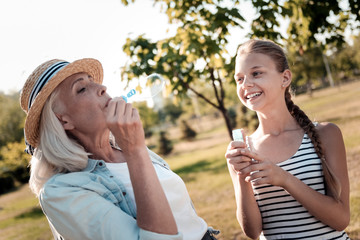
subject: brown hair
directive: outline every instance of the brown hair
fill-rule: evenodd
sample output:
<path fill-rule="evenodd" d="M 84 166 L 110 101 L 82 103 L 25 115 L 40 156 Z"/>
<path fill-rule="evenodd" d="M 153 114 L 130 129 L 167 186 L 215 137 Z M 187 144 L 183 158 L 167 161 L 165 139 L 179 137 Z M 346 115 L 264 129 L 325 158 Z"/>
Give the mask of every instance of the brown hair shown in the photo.
<path fill-rule="evenodd" d="M 320 138 L 318 134 L 314 124 L 304 112 L 292 101 L 291 96 L 290 86 L 288 86 L 285 91 L 285 101 L 288 109 L 291 114 L 295 119 L 299 125 L 309 137 L 313 145 L 318 156 L 321 160 L 326 185 L 329 189 L 333 197 L 337 200 L 339 200 L 341 189 L 340 183 L 329 167 L 326 161 L 325 156 L 321 144 Z M 290 70 L 286 56 L 283 50 L 280 46 L 273 42 L 268 40 L 258 40 L 252 39 L 239 46 L 237 53 L 237 55 L 253 53 L 259 53 L 264 54 L 270 57 L 274 62 L 278 71 L 282 72 L 288 69 Z"/>

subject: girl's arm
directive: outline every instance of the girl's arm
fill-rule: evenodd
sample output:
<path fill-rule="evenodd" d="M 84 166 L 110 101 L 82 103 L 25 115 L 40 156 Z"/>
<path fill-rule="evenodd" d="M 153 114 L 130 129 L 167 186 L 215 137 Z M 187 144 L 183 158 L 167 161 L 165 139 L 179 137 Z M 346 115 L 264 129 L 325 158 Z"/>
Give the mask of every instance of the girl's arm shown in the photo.
<path fill-rule="evenodd" d="M 255 171 L 260 171 L 246 178 L 246 181 L 253 181 L 254 185 L 269 184 L 282 187 L 307 209 L 312 215 L 327 225 L 338 231 L 344 230 L 348 226 L 350 218 L 349 197 L 349 184 L 346 159 L 345 147 L 340 129 L 335 124 L 324 123 L 317 127 L 325 154 L 326 161 L 333 172 L 340 182 L 342 191 L 338 202 L 330 195 L 324 195 L 312 189 L 296 177 L 274 164 L 255 154 L 247 152 L 249 157 L 253 157 L 260 162 L 258 164 L 254 164 L 242 170 L 243 175 Z"/>
<path fill-rule="evenodd" d="M 260 212 L 257 204 L 255 200 L 254 194 L 252 188 L 251 183 L 245 181 L 246 176 L 238 174 L 238 171 L 245 167 L 249 166 L 251 160 L 247 157 L 240 155 L 240 151 L 246 147 L 245 143 L 236 141 L 230 143 L 227 151 L 225 155 L 230 175 L 233 183 L 237 208 L 236 215 L 239 223 L 243 231 L 249 238 L 256 239 L 258 238 L 262 230 L 262 220 Z"/>
<path fill-rule="evenodd" d="M 336 201 L 330 194 L 331 190 L 327 189 L 328 196 L 321 195 L 317 200 L 313 201 L 303 199 L 304 197 L 298 195 L 298 199 L 302 199 L 302 203 L 309 211 L 313 215 L 324 223 L 339 231 L 344 229 L 348 226 L 350 219 L 349 194 L 349 183 L 347 167 L 346 152 L 341 131 L 335 124 L 327 123 L 322 123 L 317 126 L 317 130 L 320 136 L 321 144 L 325 154 L 325 160 L 335 176 L 340 181 L 341 191 L 339 201 Z M 298 193 L 297 190 L 294 194 Z"/>

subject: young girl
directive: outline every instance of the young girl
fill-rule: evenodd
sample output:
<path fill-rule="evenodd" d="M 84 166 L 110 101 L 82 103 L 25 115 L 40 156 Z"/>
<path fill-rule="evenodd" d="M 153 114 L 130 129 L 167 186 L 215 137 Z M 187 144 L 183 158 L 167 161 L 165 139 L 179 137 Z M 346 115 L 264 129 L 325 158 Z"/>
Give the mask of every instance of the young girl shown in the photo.
<path fill-rule="evenodd" d="M 237 53 L 235 71 L 235 80 L 237 84 L 237 93 L 240 100 L 245 106 L 256 112 L 259 120 L 259 125 L 255 132 L 249 137 L 250 148 L 243 141 L 233 141 L 229 144 L 226 155 L 229 171 L 234 185 L 237 208 L 237 218 L 244 233 L 250 238 L 271 239 L 350 239 L 344 231 L 349 223 L 350 216 L 349 203 L 349 184 L 344 143 L 340 129 L 335 124 L 312 122 L 304 112 L 292 102 L 289 89 L 292 77 L 285 54 L 281 47 L 271 41 L 259 40 L 250 40 L 240 46 Z"/>

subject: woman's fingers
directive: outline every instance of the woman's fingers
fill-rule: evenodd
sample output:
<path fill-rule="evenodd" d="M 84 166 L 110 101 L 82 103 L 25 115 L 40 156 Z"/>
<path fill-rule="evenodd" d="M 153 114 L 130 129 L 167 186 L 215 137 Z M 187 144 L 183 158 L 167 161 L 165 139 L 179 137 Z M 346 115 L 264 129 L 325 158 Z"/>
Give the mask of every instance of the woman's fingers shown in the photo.
<path fill-rule="evenodd" d="M 114 122 L 124 123 L 134 121 L 139 121 L 140 117 L 137 110 L 133 107 L 131 103 L 127 103 L 120 97 L 116 97 L 111 100 L 108 105 L 106 112 L 106 114 L 108 118 L 111 122 L 116 121 Z"/>

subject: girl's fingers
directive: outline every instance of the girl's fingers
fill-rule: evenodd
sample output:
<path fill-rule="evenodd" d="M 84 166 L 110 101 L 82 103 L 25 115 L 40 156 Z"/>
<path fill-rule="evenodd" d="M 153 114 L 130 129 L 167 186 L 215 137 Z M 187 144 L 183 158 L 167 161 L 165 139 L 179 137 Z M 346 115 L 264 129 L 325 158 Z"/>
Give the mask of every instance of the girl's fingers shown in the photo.
<path fill-rule="evenodd" d="M 266 159 L 264 157 L 258 154 L 247 149 L 241 149 L 241 154 L 246 156 L 250 158 L 251 159 L 255 160 L 258 164 L 258 162 L 262 162 Z"/>
<path fill-rule="evenodd" d="M 266 168 L 264 164 L 260 162 L 254 163 L 252 161 L 252 164 L 245 168 L 241 170 L 241 174 L 249 174 L 253 172 L 257 172 L 259 171 L 264 172 L 263 170 L 267 169 Z"/>
<path fill-rule="evenodd" d="M 237 148 L 233 149 L 228 149 L 226 153 L 225 152 L 225 157 L 227 158 L 239 156 L 244 156 L 249 157 L 245 154 L 244 154 L 243 150 L 246 150 L 243 148 Z"/>
<path fill-rule="evenodd" d="M 244 148 L 246 148 L 246 144 L 244 142 L 240 141 L 231 141 L 228 146 L 228 149 Z"/>
<path fill-rule="evenodd" d="M 264 184 L 268 184 L 269 181 L 267 177 L 258 178 L 254 178 L 254 180 L 251 176 L 247 176 L 245 179 L 246 182 L 251 182 L 253 186 L 263 185 Z"/>

